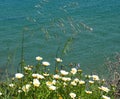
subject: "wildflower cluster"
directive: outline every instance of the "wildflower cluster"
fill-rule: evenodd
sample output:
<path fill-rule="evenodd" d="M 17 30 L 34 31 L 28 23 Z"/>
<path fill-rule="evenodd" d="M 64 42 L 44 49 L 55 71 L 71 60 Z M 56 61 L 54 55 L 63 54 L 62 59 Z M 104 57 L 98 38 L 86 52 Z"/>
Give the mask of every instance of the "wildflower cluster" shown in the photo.
<path fill-rule="evenodd" d="M 49 68 L 50 64 L 50 63 L 46 61 L 42 61 L 43 59 L 43 58 L 39 56 L 37 57 L 36 58 L 37 62 L 36 66 L 29 66 L 24 67 L 24 72 L 20 73 L 16 73 L 14 77 L 8 85 L 7 84 L 5 89 L 0 88 L 0 97 L 4 98 L 8 95 L 9 95 L 8 98 L 11 99 L 17 99 L 21 98 L 26 99 L 98 99 L 99 96 L 99 99 L 114 99 L 113 92 L 113 88 L 106 86 L 105 81 L 101 80 L 98 75 L 83 75 L 82 71 L 81 69 L 77 69 L 73 67 L 72 67 L 70 71 L 68 71 L 64 69 L 60 70 L 56 73 L 50 73 L 46 70 Z M 55 61 L 58 63 L 62 63 L 62 59 L 58 58 L 55 58 Z M 58 64 L 57 67 L 61 66 Z M 7 89 L 7 94 L 6 92 Z"/>

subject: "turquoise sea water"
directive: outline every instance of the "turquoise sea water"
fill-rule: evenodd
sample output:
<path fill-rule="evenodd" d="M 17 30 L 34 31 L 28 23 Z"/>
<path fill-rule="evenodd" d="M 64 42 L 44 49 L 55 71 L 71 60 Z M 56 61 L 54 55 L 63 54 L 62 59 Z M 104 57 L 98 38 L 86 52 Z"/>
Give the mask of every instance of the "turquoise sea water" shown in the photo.
<path fill-rule="evenodd" d="M 20 61 L 21 53 L 21 44 L 22 34 L 24 31 L 25 35 L 24 55 L 26 62 L 30 65 L 36 62 L 35 59 L 36 56 L 43 56 L 44 60 L 52 63 L 56 56 L 56 53 L 58 48 L 62 49 L 67 39 L 74 35 L 72 44 L 71 44 L 69 53 L 64 56 L 63 62 L 68 63 L 80 63 L 82 69 L 86 72 L 91 72 L 95 70 L 99 72 L 104 71 L 104 63 L 107 57 L 112 57 L 116 52 L 120 52 L 120 0 L 13 0 L 0 0 L 0 68 L 8 68 L 9 71 L 15 71 L 18 67 Z M 6 60 L 10 57 L 10 64 L 6 67 Z M 51 65 L 51 69 L 54 67 Z"/>

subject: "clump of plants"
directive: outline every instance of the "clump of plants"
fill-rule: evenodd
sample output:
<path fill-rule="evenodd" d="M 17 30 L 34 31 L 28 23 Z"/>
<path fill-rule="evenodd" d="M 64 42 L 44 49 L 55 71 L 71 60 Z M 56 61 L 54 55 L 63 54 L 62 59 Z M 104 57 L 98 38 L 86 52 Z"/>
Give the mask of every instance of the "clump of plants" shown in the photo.
<path fill-rule="evenodd" d="M 0 88 L 0 98 L 3 99 L 114 99 L 115 86 L 110 86 L 106 85 L 106 80 L 104 79 L 100 79 L 100 77 L 99 76 L 94 74 L 90 75 L 84 75 L 83 72 L 79 66 L 75 67 L 71 67 L 70 71 L 66 70 L 62 67 L 60 66 L 63 66 L 62 61 L 64 61 L 60 58 L 55 58 L 55 71 L 51 73 L 50 73 L 49 69 L 50 63 L 46 61 L 44 61 L 42 57 L 38 56 L 37 58 L 36 56 L 37 64 L 34 66 L 23 66 L 21 72 L 17 72 L 14 76 L 9 82 L 1 83 Z"/>

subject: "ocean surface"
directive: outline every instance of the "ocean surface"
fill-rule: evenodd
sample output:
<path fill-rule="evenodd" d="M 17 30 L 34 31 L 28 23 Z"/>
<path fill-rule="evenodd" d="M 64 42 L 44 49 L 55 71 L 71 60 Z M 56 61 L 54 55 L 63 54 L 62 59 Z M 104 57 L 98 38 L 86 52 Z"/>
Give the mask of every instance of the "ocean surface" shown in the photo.
<path fill-rule="evenodd" d="M 79 63 L 82 69 L 87 73 L 96 71 L 104 74 L 106 58 L 110 57 L 114 57 L 115 53 L 120 51 L 120 0 L 0 0 L 0 71 L 7 68 L 11 73 L 16 72 L 20 62 L 21 58 L 21 51 L 23 35 L 24 33 L 24 57 L 26 64 L 30 65 L 36 63 L 35 57 L 40 56 L 44 58 L 44 60 L 50 62 L 51 64 L 50 68 L 53 69 L 54 67 L 54 61 L 57 53 L 57 57 L 60 57 L 63 49 L 65 48 L 65 43 L 67 46 L 67 54 L 63 55 L 63 63 L 67 64 L 72 63 Z M 69 66 L 65 68 L 70 68 Z"/>

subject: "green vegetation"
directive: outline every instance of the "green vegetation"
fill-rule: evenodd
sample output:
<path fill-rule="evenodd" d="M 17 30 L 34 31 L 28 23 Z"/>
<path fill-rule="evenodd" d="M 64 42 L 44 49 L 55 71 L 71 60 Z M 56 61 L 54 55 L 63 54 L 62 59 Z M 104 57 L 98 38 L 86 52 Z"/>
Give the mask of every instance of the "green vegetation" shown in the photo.
<path fill-rule="evenodd" d="M 115 99 L 115 98 L 114 94 L 116 90 L 116 86 L 114 85 L 107 85 L 107 83 L 105 79 L 100 79 L 100 77 L 99 76 L 95 74 L 89 75 L 84 75 L 82 70 L 80 69 L 79 64 L 77 67 L 71 66 L 71 68 L 69 72 L 63 68 L 61 69 L 60 70 L 62 63 L 63 60 L 60 58 L 55 58 L 56 65 L 55 67 L 55 71 L 54 73 L 50 73 L 49 69 L 50 63 L 46 61 L 44 61 L 42 57 L 38 56 L 39 57 L 36 57 L 37 64 L 34 66 L 24 66 L 22 72 L 16 73 L 14 77 L 10 80 L 7 82 L 5 82 L 1 83 L 0 88 L 0 98 L 3 99 Z"/>

